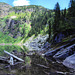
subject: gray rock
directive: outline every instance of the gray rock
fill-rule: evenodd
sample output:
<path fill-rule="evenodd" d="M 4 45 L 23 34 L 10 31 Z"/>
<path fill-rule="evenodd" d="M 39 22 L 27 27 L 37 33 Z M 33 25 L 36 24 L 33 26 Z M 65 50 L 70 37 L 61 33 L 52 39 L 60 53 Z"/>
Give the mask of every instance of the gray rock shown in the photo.
<path fill-rule="evenodd" d="M 71 68 L 75 70 L 75 54 L 72 55 L 68 57 L 63 61 L 63 65 L 64 65 L 69 68 Z"/>
<path fill-rule="evenodd" d="M 65 49 L 62 49 L 56 53 L 53 57 L 53 58 L 57 59 L 61 59 L 62 60 L 71 55 L 74 54 L 75 50 L 75 44 L 74 44 L 70 46 Z"/>
<path fill-rule="evenodd" d="M 45 36 L 39 35 L 38 34 L 37 38 L 33 39 L 35 37 L 31 37 L 31 40 L 28 40 L 30 41 L 23 44 L 27 47 L 28 47 L 29 50 L 43 50 L 41 49 L 46 41 L 46 40 L 48 37 L 48 35 L 43 35 Z"/>

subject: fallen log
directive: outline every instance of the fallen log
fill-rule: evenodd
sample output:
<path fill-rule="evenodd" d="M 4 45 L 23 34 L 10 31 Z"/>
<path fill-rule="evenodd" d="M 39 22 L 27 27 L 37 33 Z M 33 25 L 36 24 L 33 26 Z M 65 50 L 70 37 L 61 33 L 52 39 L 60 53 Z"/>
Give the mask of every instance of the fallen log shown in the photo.
<path fill-rule="evenodd" d="M 38 64 L 34 64 L 43 68 L 49 69 L 50 68 L 44 65 Z"/>
<path fill-rule="evenodd" d="M 65 75 L 69 73 L 67 72 L 56 71 L 56 73 Z"/>
<path fill-rule="evenodd" d="M 8 59 L 6 57 L 0 56 L 0 59 Z"/>
<path fill-rule="evenodd" d="M 24 60 L 8 52 L 4 50 L 5 53 L 9 55 L 9 56 L 14 58 L 22 62 L 24 62 Z"/>

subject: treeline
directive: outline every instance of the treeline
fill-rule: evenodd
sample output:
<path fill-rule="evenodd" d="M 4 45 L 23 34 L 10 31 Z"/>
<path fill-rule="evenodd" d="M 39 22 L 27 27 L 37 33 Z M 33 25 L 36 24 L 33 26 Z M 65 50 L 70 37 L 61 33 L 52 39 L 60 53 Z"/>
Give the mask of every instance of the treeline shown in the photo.
<path fill-rule="evenodd" d="M 54 9 L 55 15 L 54 16 L 54 20 L 52 24 L 50 19 L 49 21 L 49 41 L 52 37 L 53 36 L 57 33 L 61 32 L 62 31 L 66 31 L 67 29 L 71 29 L 75 28 L 75 0 L 70 0 L 69 7 L 68 9 L 65 8 L 64 10 L 60 10 L 60 6 L 58 2 L 56 4 Z"/>

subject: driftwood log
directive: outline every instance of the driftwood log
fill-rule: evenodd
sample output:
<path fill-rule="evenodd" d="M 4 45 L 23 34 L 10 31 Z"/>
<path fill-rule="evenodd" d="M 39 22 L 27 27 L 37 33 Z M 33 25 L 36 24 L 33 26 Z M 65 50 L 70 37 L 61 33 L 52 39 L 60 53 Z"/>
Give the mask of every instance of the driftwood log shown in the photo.
<path fill-rule="evenodd" d="M 8 52 L 4 50 L 5 53 L 9 55 L 9 56 L 14 58 L 22 62 L 24 62 L 24 60 Z"/>
<path fill-rule="evenodd" d="M 22 62 L 24 62 L 24 60 L 8 52 L 4 50 L 4 53 L 8 54 L 10 57 L 10 59 L 8 63 L 10 63 L 10 65 L 14 65 L 14 59 L 12 58 L 14 58 L 19 61 Z"/>

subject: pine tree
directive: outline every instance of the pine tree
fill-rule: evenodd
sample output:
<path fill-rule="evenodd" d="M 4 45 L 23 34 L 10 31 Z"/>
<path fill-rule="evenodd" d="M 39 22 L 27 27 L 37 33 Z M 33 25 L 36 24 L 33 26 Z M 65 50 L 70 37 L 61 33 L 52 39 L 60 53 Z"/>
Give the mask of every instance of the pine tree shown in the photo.
<path fill-rule="evenodd" d="M 51 24 L 50 20 L 48 21 L 49 27 L 49 40 L 51 36 Z"/>
<path fill-rule="evenodd" d="M 75 17 L 75 0 L 70 0 L 68 12 L 68 16 L 71 17 Z"/>
<path fill-rule="evenodd" d="M 66 7 L 64 10 L 64 14 L 63 15 L 65 19 L 66 16 Z"/>
<path fill-rule="evenodd" d="M 62 24 L 66 24 L 63 22 L 65 22 L 66 16 L 66 7 L 63 11 L 62 9 L 62 14 L 61 18 Z"/>
<path fill-rule="evenodd" d="M 54 9 L 55 13 L 54 21 L 53 28 L 53 33 L 57 32 L 59 28 L 60 22 L 59 24 L 60 18 L 60 7 L 58 1 L 57 4 L 56 4 Z"/>

